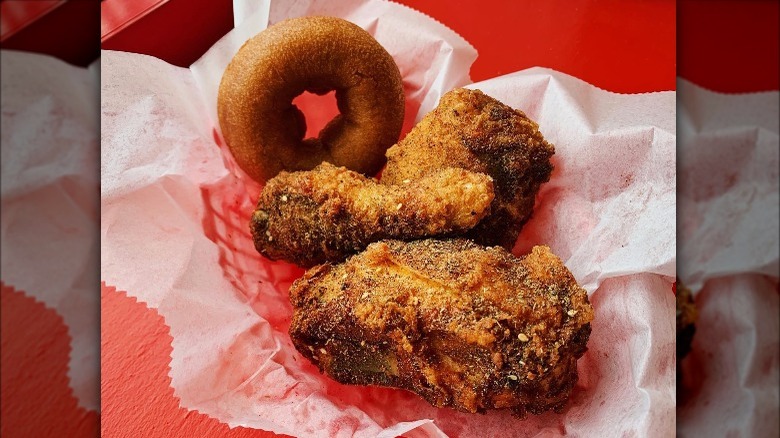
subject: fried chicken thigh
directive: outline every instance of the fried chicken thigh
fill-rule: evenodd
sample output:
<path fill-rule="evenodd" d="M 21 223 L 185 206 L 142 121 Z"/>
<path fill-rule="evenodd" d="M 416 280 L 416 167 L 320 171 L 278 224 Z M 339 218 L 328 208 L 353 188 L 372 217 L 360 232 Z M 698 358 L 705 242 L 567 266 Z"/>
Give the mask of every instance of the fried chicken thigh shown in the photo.
<path fill-rule="evenodd" d="M 577 359 L 585 353 L 593 312 L 586 291 L 577 285 L 572 275 L 557 257 L 545 246 L 536 246 L 528 256 L 518 259 L 500 247 L 485 248 L 465 239 L 441 240 L 428 239 L 413 242 L 383 241 L 371 244 L 365 251 L 340 264 L 323 264 L 311 269 L 291 286 L 290 295 L 294 308 L 290 334 L 296 348 L 330 377 L 342 383 L 396 387 L 414 392 L 435 406 L 452 408 L 466 412 L 484 412 L 490 409 L 510 409 L 517 415 L 562 409 L 577 380 Z"/>
<path fill-rule="evenodd" d="M 443 95 L 438 107 L 424 117 L 402 140 L 387 151 L 388 162 L 382 176 L 382 184 L 397 184 L 405 180 L 416 180 L 444 168 L 454 167 L 491 175 L 495 186 L 495 195 L 490 214 L 465 236 L 485 245 L 500 245 L 508 249 L 512 248 L 524 223 L 530 218 L 540 185 L 548 181 L 553 167 L 549 159 L 554 153 L 554 147 L 544 139 L 537 124 L 520 111 L 516 110 L 477 90 L 455 89 Z"/>
<path fill-rule="evenodd" d="M 312 171 L 283 173 L 269 181 L 263 190 L 256 209 L 252 216 L 250 226 L 256 248 L 262 254 L 271 259 L 282 259 L 307 267 L 327 261 L 339 261 L 366 247 L 369 243 L 388 238 L 409 240 L 423 237 L 465 232 L 477 224 L 488 212 L 494 196 L 491 177 L 459 169 L 443 169 L 412 181 L 402 181 L 397 185 L 384 185 L 345 168 L 323 163 Z"/>

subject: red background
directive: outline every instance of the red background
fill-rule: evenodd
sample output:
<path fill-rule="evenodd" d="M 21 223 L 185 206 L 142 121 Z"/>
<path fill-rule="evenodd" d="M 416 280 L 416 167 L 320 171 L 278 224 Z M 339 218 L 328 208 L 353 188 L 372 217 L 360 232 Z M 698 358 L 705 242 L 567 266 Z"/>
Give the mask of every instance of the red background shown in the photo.
<path fill-rule="evenodd" d="M 687 0 L 678 2 L 678 75 L 708 89 L 726 93 L 739 93 L 774 90 L 780 90 L 778 17 L 780 1 L 775 0 Z"/>
<path fill-rule="evenodd" d="M 456 3 L 437 0 L 399 0 L 405 4 L 428 14 L 452 28 L 478 49 L 479 57 L 472 68 L 471 75 L 474 82 L 534 66 L 549 67 L 578 77 L 609 91 L 631 93 L 675 89 L 675 76 L 679 76 L 712 90 L 733 93 L 775 90 L 780 88 L 778 65 L 778 2 L 774 0 L 684 0 L 676 2 L 667 0 L 554 0 L 540 1 L 518 0 L 462 0 Z M 123 0 L 105 0 L 103 4 L 103 48 L 151 54 L 176 65 L 187 66 L 200 56 L 209 46 L 232 27 L 231 1 L 138 0 L 130 3 Z M 675 51 L 675 29 L 679 30 L 680 37 Z M 143 16 L 141 12 L 155 7 L 154 13 Z M 127 3 L 133 4 L 134 11 L 125 11 Z M 187 31 L 196 27 L 200 32 Z"/>
<path fill-rule="evenodd" d="M 0 2 L 0 46 L 4 49 L 10 49 L 49 54 L 75 65 L 86 66 L 99 57 L 100 44 L 95 35 L 99 27 L 99 5 L 92 1 L 75 1 L 53 0 L 30 1 L 12 0 Z"/>
<path fill-rule="evenodd" d="M 463 0 L 456 3 L 437 0 L 400 0 L 405 4 L 432 16 L 460 34 L 478 50 L 479 56 L 470 73 L 475 82 L 535 66 L 549 67 L 573 75 L 611 91 L 632 93 L 675 89 L 675 2 L 667 0 L 595 1 L 572 1 L 564 0 L 534 1 L 501 0 L 495 1 Z M 193 8 L 193 1 L 171 0 L 160 5 L 157 0 L 141 0 L 132 3 L 131 12 L 122 0 L 106 0 L 103 4 L 103 48 L 150 54 L 180 66 L 189 66 L 215 41 L 232 28 L 231 0 L 201 1 Z M 142 10 L 154 8 L 154 12 L 145 16 L 140 16 Z M 121 33 L 111 32 L 116 28 L 122 28 Z M 133 24 L 123 28 L 128 21 Z"/>

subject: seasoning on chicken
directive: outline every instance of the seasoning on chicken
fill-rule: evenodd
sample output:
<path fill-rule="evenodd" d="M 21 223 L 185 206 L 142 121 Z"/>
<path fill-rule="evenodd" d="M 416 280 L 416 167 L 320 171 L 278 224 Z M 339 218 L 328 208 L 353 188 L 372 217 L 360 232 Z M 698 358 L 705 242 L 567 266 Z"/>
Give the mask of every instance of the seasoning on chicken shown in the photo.
<path fill-rule="evenodd" d="M 402 181 L 397 185 L 384 185 L 345 168 L 324 163 L 311 171 L 289 173 L 283 172 L 269 181 L 263 190 L 250 225 L 256 249 L 269 259 L 283 259 L 305 267 L 328 261 L 340 261 L 376 241 L 389 238 L 406 240 L 464 232 L 474 226 L 488 213 L 494 195 L 491 177 L 459 169 L 443 169 L 412 181 Z"/>
<path fill-rule="evenodd" d="M 484 412 L 490 409 L 510 409 L 516 415 L 562 409 L 577 380 L 577 359 L 585 353 L 593 312 L 586 291 L 579 286 L 563 263 L 545 246 L 536 246 L 529 255 L 519 259 L 500 247 L 485 248 L 465 239 L 442 240 L 428 239 L 413 242 L 385 241 L 372 244 L 363 252 L 340 264 L 323 264 L 311 269 L 291 287 L 290 296 L 295 310 L 289 332 L 296 348 L 330 377 L 344 384 L 375 385 L 402 388 L 418 394 L 434 406 L 449 407 L 466 412 Z"/>
<path fill-rule="evenodd" d="M 489 175 L 494 180 L 495 194 L 490 214 L 465 235 L 478 243 L 490 246 L 499 245 L 511 250 L 521 229 L 532 213 L 536 196 L 541 184 L 548 181 L 553 168 L 549 158 L 554 154 L 554 147 L 544 139 L 537 124 L 524 114 L 477 90 L 456 89 L 443 95 L 438 107 L 424 117 L 402 140 L 387 151 L 388 162 L 382 176 L 382 184 L 397 184 L 405 180 L 416 180 L 444 168 L 455 167 Z"/>

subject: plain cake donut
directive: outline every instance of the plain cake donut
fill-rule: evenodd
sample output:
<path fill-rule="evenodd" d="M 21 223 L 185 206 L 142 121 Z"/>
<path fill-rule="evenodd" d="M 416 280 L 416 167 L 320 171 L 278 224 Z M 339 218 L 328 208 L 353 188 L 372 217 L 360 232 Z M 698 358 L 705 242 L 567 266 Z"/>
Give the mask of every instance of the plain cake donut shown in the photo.
<path fill-rule="evenodd" d="M 270 179 L 282 171 L 310 170 L 324 161 L 369 175 L 377 173 L 384 163 L 384 151 L 398 140 L 403 121 L 404 97 L 402 81 L 399 70 L 390 54 L 368 33 L 356 25 L 342 19 L 331 17 L 304 17 L 285 20 L 268 28 L 245 43 L 231 61 L 221 80 L 218 97 L 218 117 L 223 136 L 238 164 L 249 176 L 261 182 Z M 323 128 L 318 137 L 305 139 L 306 125 L 304 115 L 291 101 L 305 91 L 323 95 L 334 89 L 340 114 Z"/>

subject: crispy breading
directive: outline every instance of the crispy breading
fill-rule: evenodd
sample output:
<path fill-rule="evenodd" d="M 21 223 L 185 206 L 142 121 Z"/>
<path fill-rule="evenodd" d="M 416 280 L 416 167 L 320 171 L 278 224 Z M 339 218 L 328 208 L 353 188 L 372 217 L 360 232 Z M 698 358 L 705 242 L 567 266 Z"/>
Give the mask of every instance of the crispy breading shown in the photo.
<path fill-rule="evenodd" d="M 577 380 L 577 359 L 585 353 L 593 312 L 586 291 L 580 287 L 563 263 L 545 246 L 536 246 L 529 255 L 519 259 L 500 247 L 485 248 L 465 239 L 440 240 L 428 239 L 413 242 L 385 241 L 372 244 L 363 252 L 340 264 L 323 264 L 311 269 L 291 286 L 290 295 L 294 310 L 290 335 L 297 349 L 329 376 L 342 383 L 403 388 L 416 393 L 435 406 L 452 408 L 466 412 L 484 412 L 489 409 L 510 409 L 517 415 L 562 409 Z"/>
<path fill-rule="evenodd" d="M 554 153 L 554 147 L 544 139 L 537 124 L 524 114 L 477 90 L 455 89 L 443 95 L 438 107 L 424 117 L 402 140 L 387 151 L 388 162 L 381 178 L 384 184 L 396 184 L 404 180 L 415 180 L 443 168 L 456 167 L 490 175 L 494 182 L 496 195 L 489 215 L 465 236 L 485 245 L 500 245 L 511 250 L 521 229 L 532 213 L 536 196 L 541 184 L 548 181 L 553 167 L 549 159 Z"/>
<path fill-rule="evenodd" d="M 488 212 L 494 195 L 491 177 L 459 169 L 444 169 L 413 181 L 402 181 L 394 186 L 380 184 L 375 180 L 346 169 L 323 163 L 312 171 L 288 173 L 283 172 L 268 182 L 263 190 L 250 224 L 255 246 L 260 253 L 271 259 L 282 259 L 307 267 L 327 261 L 339 261 L 366 247 L 369 243 L 388 238 L 408 240 L 417 238 L 463 232 L 475 226 Z"/>

